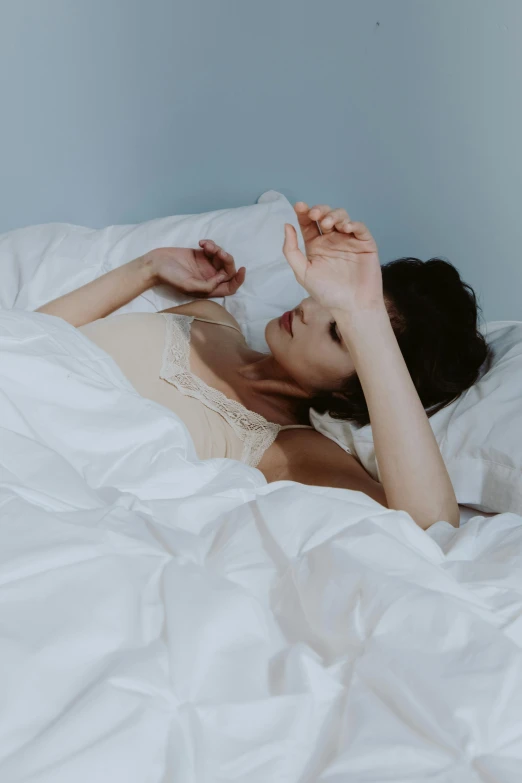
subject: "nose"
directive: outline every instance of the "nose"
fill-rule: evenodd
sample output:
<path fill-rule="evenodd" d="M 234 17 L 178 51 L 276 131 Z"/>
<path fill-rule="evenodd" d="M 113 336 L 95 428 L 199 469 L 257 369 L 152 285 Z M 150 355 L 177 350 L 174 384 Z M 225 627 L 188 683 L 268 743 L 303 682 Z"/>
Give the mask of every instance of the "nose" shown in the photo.
<path fill-rule="evenodd" d="M 303 300 L 296 308 L 296 313 L 300 318 L 303 324 L 309 323 L 313 315 L 314 310 L 317 306 L 313 299 L 310 297 Z"/>

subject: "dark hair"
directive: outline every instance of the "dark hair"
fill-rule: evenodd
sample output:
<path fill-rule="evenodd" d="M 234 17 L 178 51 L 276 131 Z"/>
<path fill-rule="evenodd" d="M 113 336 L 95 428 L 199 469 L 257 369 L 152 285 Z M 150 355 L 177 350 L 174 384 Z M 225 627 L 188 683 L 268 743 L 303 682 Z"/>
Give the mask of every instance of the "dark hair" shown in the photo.
<path fill-rule="evenodd" d="M 382 265 L 383 290 L 391 323 L 403 356 L 421 401 L 429 417 L 453 401 L 477 380 L 481 367 L 488 356 L 489 350 L 486 342 L 478 327 L 479 306 L 473 289 L 462 280 L 456 268 L 448 262 L 436 257 L 425 262 L 415 258 L 402 258 Z M 332 417 L 347 420 L 359 426 L 369 424 L 369 414 L 362 387 L 355 372 L 345 382 L 340 393 L 321 395 L 313 400 L 311 407 L 320 412 L 328 411 Z"/>

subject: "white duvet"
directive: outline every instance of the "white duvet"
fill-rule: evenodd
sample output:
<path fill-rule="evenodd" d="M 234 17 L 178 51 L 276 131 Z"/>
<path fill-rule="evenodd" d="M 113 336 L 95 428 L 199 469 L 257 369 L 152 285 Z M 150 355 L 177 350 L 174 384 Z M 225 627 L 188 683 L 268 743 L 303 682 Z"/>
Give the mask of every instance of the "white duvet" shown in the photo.
<path fill-rule="evenodd" d="M 1 783 L 226 783 L 468 782 L 518 783 L 522 778 L 522 519 L 514 514 L 472 518 L 459 531 L 440 521 L 425 534 L 406 514 L 385 509 L 359 492 L 306 487 L 286 481 L 267 486 L 260 472 L 227 460 L 198 462 L 184 426 L 171 412 L 138 396 L 109 357 L 63 320 L 42 314 L 2 312 L 0 318 L 0 775 Z"/>

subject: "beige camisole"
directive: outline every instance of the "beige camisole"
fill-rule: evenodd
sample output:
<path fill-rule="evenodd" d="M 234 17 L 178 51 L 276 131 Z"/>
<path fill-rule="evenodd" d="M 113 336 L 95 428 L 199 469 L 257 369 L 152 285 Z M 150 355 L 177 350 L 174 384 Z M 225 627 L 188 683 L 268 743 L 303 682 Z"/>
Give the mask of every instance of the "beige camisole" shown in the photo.
<path fill-rule="evenodd" d="M 272 422 L 208 385 L 190 370 L 190 334 L 192 320 L 198 320 L 239 330 L 236 326 L 202 318 L 170 313 L 128 313 L 100 319 L 80 327 L 80 331 L 112 357 L 139 394 L 167 407 L 180 417 L 191 434 L 199 459 L 227 457 L 238 460 L 252 466 L 258 465 L 265 451 L 274 441 L 281 430 L 304 426 L 298 425 L 283 426 Z"/>

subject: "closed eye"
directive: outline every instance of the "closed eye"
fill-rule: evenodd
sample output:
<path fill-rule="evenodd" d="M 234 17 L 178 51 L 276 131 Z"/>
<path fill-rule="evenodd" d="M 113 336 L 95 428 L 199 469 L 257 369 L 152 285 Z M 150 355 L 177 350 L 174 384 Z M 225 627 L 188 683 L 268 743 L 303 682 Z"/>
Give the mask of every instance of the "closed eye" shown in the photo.
<path fill-rule="evenodd" d="M 332 338 L 335 342 L 341 343 L 341 337 L 337 328 L 336 322 L 332 321 L 329 326 L 329 331 Z"/>

